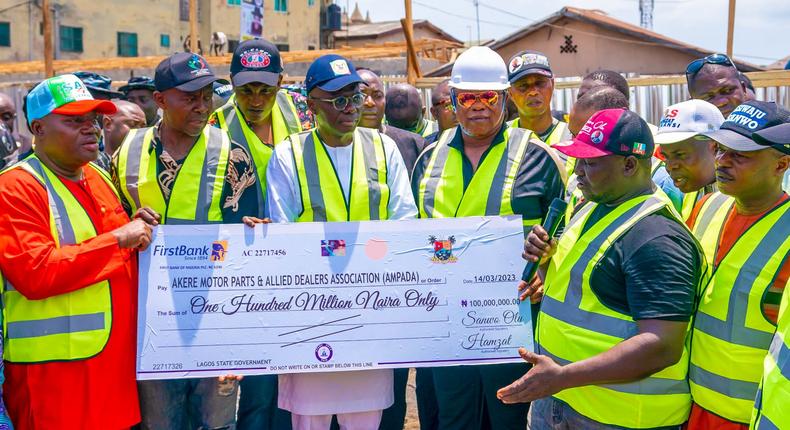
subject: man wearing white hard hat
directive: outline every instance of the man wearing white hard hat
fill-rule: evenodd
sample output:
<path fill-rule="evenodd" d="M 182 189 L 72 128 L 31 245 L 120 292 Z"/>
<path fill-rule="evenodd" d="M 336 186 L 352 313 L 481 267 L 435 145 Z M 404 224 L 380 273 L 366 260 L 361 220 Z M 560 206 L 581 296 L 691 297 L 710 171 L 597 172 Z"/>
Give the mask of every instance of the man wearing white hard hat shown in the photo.
<path fill-rule="evenodd" d="M 563 196 L 565 187 L 564 169 L 560 160 L 546 144 L 533 137 L 529 130 L 509 127 L 504 123 L 509 84 L 507 67 L 499 55 L 487 47 L 473 47 L 459 56 L 453 68 L 450 84 L 451 98 L 459 124 L 443 132 L 435 143 L 428 146 L 417 161 L 412 179 L 412 183 L 421 218 L 441 218 L 474 216 L 523 215 L 525 231 L 542 221 L 552 200 Z M 526 363 L 496 365 L 444 367 L 433 369 L 439 408 L 439 429 L 474 429 L 486 422 L 494 429 L 524 429 L 528 410 L 528 404 L 505 405 L 496 398 L 496 390 L 529 370 Z"/>
<path fill-rule="evenodd" d="M 692 99 L 667 107 L 659 124 L 659 128 L 655 136 L 655 143 L 660 146 L 660 150 L 665 158 L 666 169 L 675 184 L 684 194 L 681 213 L 684 221 L 688 220 L 696 203 L 704 196 L 716 191 L 715 162 L 716 142 L 702 133 L 718 130 L 724 121 L 724 117 L 716 106 L 703 100 Z"/>

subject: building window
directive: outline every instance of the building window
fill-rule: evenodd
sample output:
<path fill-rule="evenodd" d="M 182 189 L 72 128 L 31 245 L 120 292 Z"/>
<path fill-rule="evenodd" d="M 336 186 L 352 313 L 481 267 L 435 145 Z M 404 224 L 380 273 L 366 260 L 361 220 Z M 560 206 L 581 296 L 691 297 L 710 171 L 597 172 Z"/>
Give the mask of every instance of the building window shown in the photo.
<path fill-rule="evenodd" d="M 315 0 L 307 0 L 307 3 L 308 7 L 314 6 L 315 4 Z"/>
<path fill-rule="evenodd" d="M 0 46 L 6 47 L 10 47 L 10 22 L 0 22 Z"/>
<path fill-rule="evenodd" d="M 280 52 L 288 52 L 289 50 L 289 44 L 275 44 L 275 45 Z"/>
<path fill-rule="evenodd" d="M 83 52 L 83 29 L 80 27 L 61 26 L 59 26 L 60 46 L 60 50 L 64 52 Z"/>
<path fill-rule="evenodd" d="M 179 9 L 180 21 L 189 22 L 189 0 L 179 0 Z M 197 2 L 198 6 L 197 10 L 198 20 L 200 22 L 202 22 L 202 9 L 201 2 Z"/>
<path fill-rule="evenodd" d="M 274 0 L 274 10 L 277 12 L 287 12 L 287 0 Z"/>
<path fill-rule="evenodd" d="M 170 46 L 170 35 L 168 34 L 161 34 L 160 37 L 160 46 L 165 48 L 169 48 Z"/>
<path fill-rule="evenodd" d="M 117 52 L 119 57 L 134 57 L 138 56 L 138 44 L 137 33 L 117 32 L 117 42 L 118 50 Z"/>
<path fill-rule="evenodd" d="M 241 4 L 241 0 L 227 0 L 227 4 L 230 6 L 237 6 Z"/>

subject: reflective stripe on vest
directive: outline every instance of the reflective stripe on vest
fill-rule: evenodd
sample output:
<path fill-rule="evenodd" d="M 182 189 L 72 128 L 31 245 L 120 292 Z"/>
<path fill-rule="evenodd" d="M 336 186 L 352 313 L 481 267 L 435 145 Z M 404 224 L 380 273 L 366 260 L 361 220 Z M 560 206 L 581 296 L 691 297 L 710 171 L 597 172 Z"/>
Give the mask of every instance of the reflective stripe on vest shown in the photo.
<path fill-rule="evenodd" d="M 765 215 L 741 235 L 716 268 L 706 287 L 695 318 L 691 350 L 691 362 L 689 374 L 694 401 L 702 407 L 731 421 L 748 423 L 762 370 L 760 366 L 770 345 L 775 328 L 762 313 L 762 300 L 765 292 L 778 274 L 790 253 L 790 203 L 786 201 Z M 721 193 L 714 193 L 703 206 L 693 231 L 701 233 L 700 240 L 709 260 L 714 259 L 718 249 L 718 242 L 728 215 L 733 208 L 734 199 L 721 197 Z M 704 230 L 698 223 L 708 223 Z"/>
<path fill-rule="evenodd" d="M 682 202 L 681 211 L 682 218 L 684 222 L 690 218 L 694 208 L 699 199 L 705 194 L 701 191 L 696 191 L 694 192 L 684 194 Z"/>
<path fill-rule="evenodd" d="M 387 180 L 387 166 L 385 152 L 381 134 L 376 130 L 358 127 L 355 131 L 352 152 L 351 190 L 347 201 L 333 164 L 324 146 L 321 142 L 315 130 L 292 135 L 290 139 L 301 192 L 302 209 L 297 222 L 308 222 L 380 220 L 388 219 L 389 186 Z"/>
<path fill-rule="evenodd" d="M 670 206 L 666 198 L 657 194 L 636 197 L 621 204 L 582 233 L 585 225 L 597 205 L 589 202 L 583 205 L 571 219 L 559 242 L 557 251 L 551 261 L 546 279 L 545 292 L 538 318 L 536 337 L 537 349 L 540 354 L 548 355 L 562 363 L 577 362 L 602 353 L 638 333 L 638 326 L 631 316 L 615 311 L 600 302 L 589 284 L 592 271 L 615 241 L 647 216 Z M 686 421 L 691 405 L 687 376 L 688 352 L 685 347 L 681 358 L 677 363 L 641 380 L 629 383 L 596 385 L 567 389 L 557 393 L 555 397 L 569 404 L 574 410 L 600 423 L 631 428 L 648 428 L 677 425 Z"/>
<path fill-rule="evenodd" d="M 512 196 L 517 174 L 529 145 L 538 143 L 530 140 L 531 132 L 521 128 L 507 128 L 504 133 L 504 142 L 493 145 L 474 173 L 468 187 L 464 191 L 463 164 L 463 153 L 450 145 L 459 127 L 455 127 L 442 133 L 434 148 L 422 177 L 419 181 L 418 196 L 418 206 L 421 218 L 438 218 L 495 215 L 513 215 Z M 525 228 L 540 223 L 541 219 L 523 219 Z M 551 155 L 550 150 L 546 146 L 545 150 Z"/>
<path fill-rule="evenodd" d="M 3 304 L 4 359 L 16 363 L 31 363 L 87 359 L 103 351 L 109 338 L 112 321 L 112 310 L 109 281 L 103 281 L 72 292 L 40 300 L 28 300 L 0 275 L 3 286 L 2 300 Z M 50 225 L 56 247 L 78 244 L 97 236 L 93 223 L 79 202 L 55 174 L 42 163 L 34 154 L 11 168 L 21 168 L 35 177 L 47 191 L 50 213 Z M 100 169 L 91 163 L 87 168 L 94 169 L 111 190 L 115 190 L 109 178 Z"/>
<path fill-rule="evenodd" d="M 121 190 L 134 211 L 143 206 L 150 207 L 163 216 L 163 224 L 201 224 L 222 222 L 222 204 L 221 200 L 230 150 L 230 142 L 226 132 L 218 128 L 206 126 L 188 154 L 174 178 L 169 201 L 166 201 L 159 184 L 157 169 L 157 156 L 152 147 L 154 128 L 135 129 L 130 131 L 119 150 L 118 161 L 118 174 Z"/>

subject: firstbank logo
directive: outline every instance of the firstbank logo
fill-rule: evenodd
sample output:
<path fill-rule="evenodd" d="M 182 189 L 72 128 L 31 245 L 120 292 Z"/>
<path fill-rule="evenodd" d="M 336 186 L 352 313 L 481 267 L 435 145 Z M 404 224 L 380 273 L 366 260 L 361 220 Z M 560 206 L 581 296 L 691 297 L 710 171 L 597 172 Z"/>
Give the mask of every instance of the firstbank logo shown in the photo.
<path fill-rule="evenodd" d="M 228 247 L 228 243 L 226 239 L 222 241 L 214 241 L 212 244 L 211 254 L 209 260 L 213 262 L 223 262 L 227 253 Z"/>

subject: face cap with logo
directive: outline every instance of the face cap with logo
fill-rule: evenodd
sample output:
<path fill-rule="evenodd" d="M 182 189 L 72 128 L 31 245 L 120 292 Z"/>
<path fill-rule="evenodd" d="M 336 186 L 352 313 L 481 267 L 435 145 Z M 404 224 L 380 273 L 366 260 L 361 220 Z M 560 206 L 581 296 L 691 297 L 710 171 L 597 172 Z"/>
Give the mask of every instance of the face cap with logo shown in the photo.
<path fill-rule="evenodd" d="M 241 42 L 234 52 L 231 63 L 230 70 L 231 80 L 234 86 L 238 87 L 254 82 L 262 83 L 271 86 L 277 86 L 279 81 L 280 75 L 283 70 L 281 57 L 279 51 L 275 45 L 263 39 L 255 39 Z"/>
<path fill-rule="evenodd" d="M 745 152 L 758 151 L 768 147 L 757 143 L 752 139 L 753 133 L 781 124 L 790 122 L 790 111 L 784 110 L 775 103 L 754 100 L 739 105 L 726 119 L 719 130 L 702 134 L 733 150 Z"/>
<path fill-rule="evenodd" d="M 26 112 L 28 124 L 35 120 L 40 119 L 52 113 L 70 116 L 77 116 L 92 112 L 109 115 L 116 113 L 116 106 L 109 100 L 95 100 L 81 80 L 72 74 L 66 74 L 47 79 L 34 87 L 26 97 Z"/>
<path fill-rule="evenodd" d="M 202 56 L 191 53 L 183 52 L 174 54 L 162 61 L 156 68 L 154 80 L 156 90 L 161 92 L 174 88 L 181 91 L 188 92 L 198 91 L 216 82 L 224 84 L 229 84 L 227 80 L 216 77 L 213 71 L 206 61 Z"/>
<path fill-rule="evenodd" d="M 790 155 L 790 123 L 785 123 L 777 126 L 767 128 L 759 132 L 753 133 L 752 137 L 755 142 L 766 147 L 771 147 L 785 154 Z"/>
<path fill-rule="evenodd" d="M 595 113 L 587 122 L 573 141 L 554 145 L 557 150 L 569 156 L 582 159 L 595 158 L 611 155 L 632 156 L 642 159 L 650 158 L 654 151 L 654 142 L 652 134 L 646 122 L 633 111 L 622 109 L 607 109 Z"/>
<path fill-rule="evenodd" d="M 654 139 L 656 144 L 664 145 L 678 143 L 707 132 L 718 130 L 724 121 L 724 117 L 716 106 L 703 100 L 693 99 L 672 105 L 666 108 L 660 122 L 659 127 Z"/>
<path fill-rule="evenodd" d="M 340 55 L 330 54 L 318 58 L 311 64 L 307 72 L 305 80 L 306 90 L 308 94 L 316 87 L 328 92 L 332 92 L 337 91 L 351 84 L 364 82 L 357 73 L 353 64 Z"/>
<path fill-rule="evenodd" d="M 508 61 L 509 82 L 513 83 L 530 74 L 537 74 L 551 78 L 553 77 L 553 73 L 547 55 L 537 51 L 526 50 L 515 55 Z"/>

